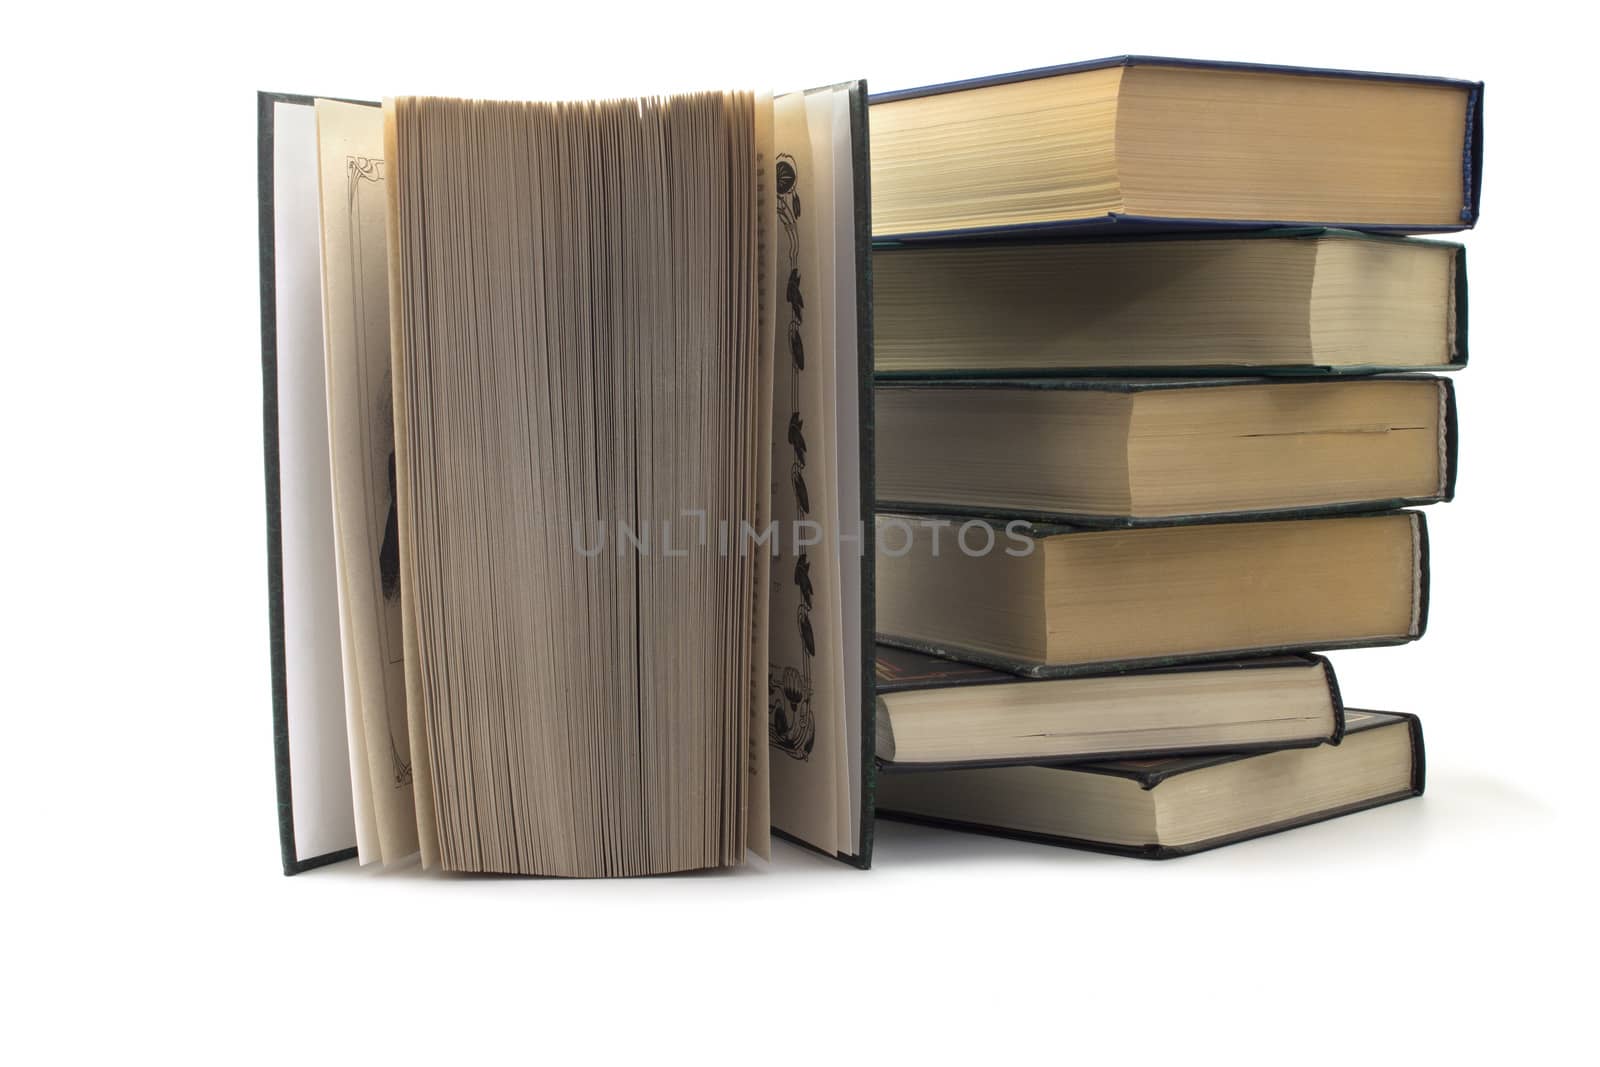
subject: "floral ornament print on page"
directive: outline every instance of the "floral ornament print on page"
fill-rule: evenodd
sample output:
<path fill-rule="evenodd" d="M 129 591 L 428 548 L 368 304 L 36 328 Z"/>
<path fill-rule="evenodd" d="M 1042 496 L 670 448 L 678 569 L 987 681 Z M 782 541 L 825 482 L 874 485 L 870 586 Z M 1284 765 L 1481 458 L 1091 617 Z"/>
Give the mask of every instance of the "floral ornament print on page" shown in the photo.
<path fill-rule="evenodd" d="M 805 477 L 807 451 L 801 407 L 801 378 L 805 370 L 805 354 L 801 330 L 804 306 L 800 260 L 800 239 L 798 223 L 802 209 L 796 158 L 784 152 L 776 160 L 777 215 L 782 226 L 789 269 L 784 292 L 790 315 L 786 333 L 789 358 L 790 412 L 785 436 L 790 449 L 789 483 L 795 502 L 797 523 L 808 519 L 812 507 Z M 813 706 L 812 664 L 817 649 L 812 620 L 815 590 L 810 575 L 810 558 L 805 548 L 798 548 L 790 580 L 800 597 L 792 624 L 796 627 L 801 649 L 800 666 L 769 667 L 769 744 L 795 760 L 809 760 L 817 736 Z"/>

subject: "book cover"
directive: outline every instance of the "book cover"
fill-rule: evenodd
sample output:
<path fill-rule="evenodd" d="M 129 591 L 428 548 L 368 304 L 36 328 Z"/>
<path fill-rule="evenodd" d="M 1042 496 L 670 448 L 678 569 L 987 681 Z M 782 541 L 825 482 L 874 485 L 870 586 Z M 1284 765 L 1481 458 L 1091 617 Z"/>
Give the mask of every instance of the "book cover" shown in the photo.
<path fill-rule="evenodd" d="M 291 630 L 305 624 L 302 606 L 287 595 L 284 533 L 286 502 L 293 518 L 303 502 L 295 499 L 299 486 L 283 484 L 284 453 L 315 444 L 315 428 L 286 427 L 280 417 L 280 384 L 293 390 L 304 371 L 316 376 L 315 387 L 321 389 L 320 337 L 314 361 L 298 350 L 296 338 L 285 338 L 287 367 L 280 367 L 279 304 L 314 299 L 320 309 L 320 286 L 291 285 L 291 290 L 279 295 L 279 274 L 293 265 L 278 262 L 277 240 L 279 220 L 277 123 L 280 104 L 309 122 L 316 97 L 272 92 L 257 93 L 259 269 L 263 402 L 263 428 L 268 577 L 269 634 L 275 779 L 282 868 L 286 876 L 356 856 L 355 833 L 347 780 L 342 804 L 327 784 L 349 773 L 348 751 L 343 746 L 342 693 L 340 689 L 337 740 L 316 753 L 291 744 L 291 703 L 287 648 Z M 300 824 L 296 822 L 296 765 L 302 780 Z M 309 695 L 302 678 L 295 679 L 297 706 Z M 316 565 L 290 557 L 287 566 L 297 571 Z M 331 555 L 320 578 L 332 582 Z M 326 467 L 327 441 L 324 423 L 320 442 Z M 298 190 L 299 209 L 304 210 L 308 190 Z M 325 812 L 321 799 L 327 798 L 333 810 Z M 374 101 L 347 101 L 377 107 Z M 292 624 L 288 617 L 292 607 L 297 616 Z"/>

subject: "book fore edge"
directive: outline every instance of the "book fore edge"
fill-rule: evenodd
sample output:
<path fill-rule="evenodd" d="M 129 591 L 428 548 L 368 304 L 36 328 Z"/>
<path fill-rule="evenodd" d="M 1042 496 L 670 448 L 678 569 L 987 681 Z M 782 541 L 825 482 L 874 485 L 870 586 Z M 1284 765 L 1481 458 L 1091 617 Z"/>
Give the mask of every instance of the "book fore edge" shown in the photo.
<path fill-rule="evenodd" d="M 1477 123 L 1477 115 L 1482 89 L 1480 84 L 1469 89 L 1465 108 L 1464 139 L 1462 161 L 1463 202 L 1458 217 L 1464 223 L 1470 226 L 1476 222 L 1477 212 L 1475 201 L 1475 177 L 1479 166 L 1475 149 L 1475 139 Z"/>

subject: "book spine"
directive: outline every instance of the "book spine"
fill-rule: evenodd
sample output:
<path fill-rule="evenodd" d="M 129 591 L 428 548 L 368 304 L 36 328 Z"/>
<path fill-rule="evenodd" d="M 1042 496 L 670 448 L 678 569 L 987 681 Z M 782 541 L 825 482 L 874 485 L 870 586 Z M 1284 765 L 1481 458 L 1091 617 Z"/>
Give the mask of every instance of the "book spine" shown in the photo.
<path fill-rule="evenodd" d="M 1429 615 L 1431 575 L 1429 541 L 1426 516 L 1422 511 L 1409 512 L 1413 525 L 1415 568 L 1415 614 L 1411 640 L 1419 640 L 1425 634 Z"/>
<path fill-rule="evenodd" d="M 1484 118 L 1483 109 L 1484 87 L 1482 83 L 1477 83 L 1469 90 L 1466 111 L 1463 157 L 1463 204 L 1460 217 L 1466 227 L 1470 228 L 1476 224 L 1481 206 L 1483 161 L 1483 138 Z"/>
<path fill-rule="evenodd" d="M 1339 684 L 1331 662 L 1326 657 L 1316 656 L 1315 658 L 1321 663 L 1334 713 L 1334 729 L 1328 740 L 1329 745 L 1337 745 L 1341 743 L 1345 734 L 1346 724 L 1345 706 Z"/>
<path fill-rule="evenodd" d="M 1413 797 L 1424 794 L 1426 782 L 1426 755 L 1422 725 L 1419 717 L 1414 715 L 1406 715 L 1410 729 L 1412 748 L 1412 775 L 1411 788 Z"/>
<path fill-rule="evenodd" d="M 1440 502 L 1448 502 L 1454 499 L 1457 475 L 1459 446 L 1459 422 L 1454 384 L 1448 378 L 1439 378 L 1439 383 L 1442 391 L 1441 434 L 1441 463 L 1444 468 L 1441 481 L 1442 486 L 1439 498 Z"/>

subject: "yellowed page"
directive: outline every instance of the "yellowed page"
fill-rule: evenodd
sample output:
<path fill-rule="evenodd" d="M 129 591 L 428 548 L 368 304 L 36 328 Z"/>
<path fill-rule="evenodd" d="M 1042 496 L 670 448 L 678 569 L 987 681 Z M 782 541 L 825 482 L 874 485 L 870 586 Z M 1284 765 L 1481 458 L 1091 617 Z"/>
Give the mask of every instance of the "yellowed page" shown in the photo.
<path fill-rule="evenodd" d="M 397 155 L 395 143 L 395 116 L 393 99 L 385 99 L 383 107 L 384 158 L 390 170 L 385 185 L 387 207 L 387 244 L 392 253 L 389 257 L 389 288 L 391 367 L 396 456 L 402 626 L 407 714 L 413 771 L 413 787 L 420 857 L 423 868 L 433 868 L 439 864 L 439 841 L 427 720 L 424 708 L 414 606 L 416 577 L 409 495 L 411 486 L 408 420 L 409 409 L 402 364 L 407 352 L 399 305 L 400 288 L 397 189 L 401 177 L 392 169 Z"/>
<path fill-rule="evenodd" d="M 316 103 L 322 230 L 324 324 L 334 516 L 347 656 L 352 656 L 382 862 L 396 863 L 417 851 L 417 826 L 413 798 L 413 772 L 406 702 L 392 396 L 390 373 L 386 195 L 382 112 L 376 108 L 319 99 Z"/>
<path fill-rule="evenodd" d="M 829 616 L 828 625 L 816 627 L 819 641 L 818 654 L 828 669 L 817 673 L 829 684 L 827 699 L 816 702 L 831 715 L 826 728 L 835 740 L 832 746 L 837 852 L 853 854 L 852 824 L 854 811 L 850 805 L 847 696 L 845 681 L 844 600 L 839 545 L 835 532 L 840 530 L 838 391 L 837 197 L 838 161 L 835 157 L 834 118 L 834 90 L 824 89 L 805 93 L 812 174 L 806 212 L 815 249 L 810 288 L 815 294 L 807 309 L 820 347 L 819 358 L 808 361 L 808 370 L 821 378 L 821 422 L 807 438 L 814 451 L 817 477 L 812 483 L 813 491 L 822 493 L 822 499 L 812 501 L 825 538 L 813 550 L 819 590 Z"/>
<path fill-rule="evenodd" d="M 748 798 L 746 847 L 765 859 L 770 859 L 771 794 L 767 703 L 764 693 L 768 676 L 771 555 L 766 550 L 755 550 L 752 661 L 750 711 L 750 777 Z M 771 441 L 775 339 L 776 203 L 776 194 L 773 186 L 774 146 L 774 103 L 771 94 L 757 95 L 755 117 L 758 159 L 759 321 L 761 356 L 756 401 L 763 413 L 764 431 L 758 439 Z M 771 486 L 773 448 L 760 448 L 757 473 L 759 487 Z M 757 529 L 763 529 L 772 519 L 772 492 L 758 493 Z"/>

